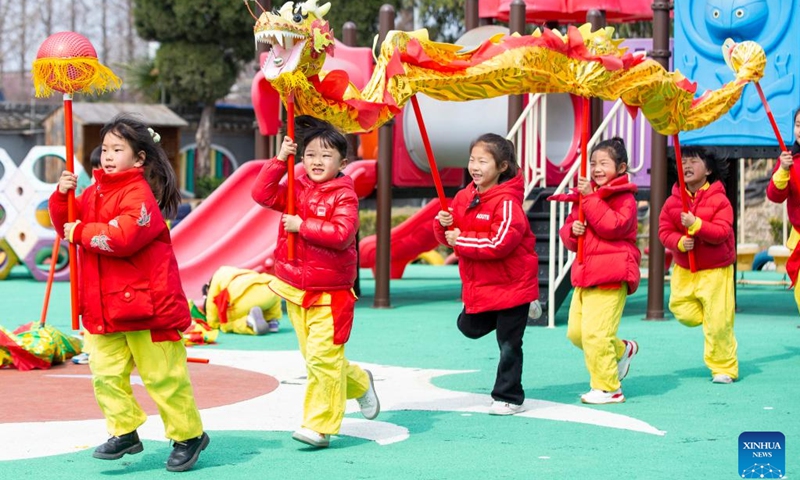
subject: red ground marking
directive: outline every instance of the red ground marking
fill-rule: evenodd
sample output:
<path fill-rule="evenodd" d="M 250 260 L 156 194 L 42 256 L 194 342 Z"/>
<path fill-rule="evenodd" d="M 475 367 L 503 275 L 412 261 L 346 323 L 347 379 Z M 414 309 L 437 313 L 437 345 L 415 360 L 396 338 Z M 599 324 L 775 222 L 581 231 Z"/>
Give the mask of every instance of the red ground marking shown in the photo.
<path fill-rule="evenodd" d="M 15 369 L 0 369 L 0 423 L 59 421 L 102 419 L 102 414 L 95 400 L 88 365 L 77 365 L 70 362 L 52 367 L 48 370 L 36 370 L 21 372 Z M 246 400 L 272 392 L 279 386 L 278 380 L 268 375 L 219 365 L 190 363 L 188 366 L 198 407 L 202 409 L 226 405 Z M 158 414 L 157 408 L 142 385 L 133 385 L 134 395 L 148 415 Z M 86 375 L 86 378 L 75 378 L 71 375 Z M 139 375 L 135 369 L 132 375 Z"/>

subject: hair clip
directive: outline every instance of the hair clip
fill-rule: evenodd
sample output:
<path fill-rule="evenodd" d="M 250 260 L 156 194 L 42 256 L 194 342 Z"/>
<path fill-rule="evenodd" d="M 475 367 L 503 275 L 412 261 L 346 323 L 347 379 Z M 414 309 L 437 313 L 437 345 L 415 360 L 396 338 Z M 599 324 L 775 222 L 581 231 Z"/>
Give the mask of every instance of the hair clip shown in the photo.
<path fill-rule="evenodd" d="M 155 129 L 149 128 L 147 129 L 150 134 L 152 138 L 155 143 L 159 143 L 161 138 L 160 134 L 159 134 L 153 130 Z"/>

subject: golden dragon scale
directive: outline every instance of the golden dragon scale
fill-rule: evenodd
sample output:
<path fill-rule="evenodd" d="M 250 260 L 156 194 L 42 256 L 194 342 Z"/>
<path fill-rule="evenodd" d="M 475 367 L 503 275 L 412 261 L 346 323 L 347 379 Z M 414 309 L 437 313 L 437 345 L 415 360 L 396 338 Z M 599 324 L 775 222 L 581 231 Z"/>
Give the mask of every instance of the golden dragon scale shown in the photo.
<path fill-rule="evenodd" d="M 658 63 L 620 47 L 621 39 L 612 39 L 613 28 L 609 27 L 592 32 L 589 24 L 578 27 L 570 26 L 566 35 L 556 30 L 537 30 L 531 35 L 496 35 L 471 51 L 463 51 L 461 46 L 430 41 L 425 30 L 411 32 L 391 31 L 381 45 L 372 77 L 361 92 L 351 84 L 343 71 L 321 72 L 325 54 L 332 54 L 333 35 L 324 17 L 331 5 L 316 6 L 316 0 L 299 4 L 287 3 L 276 13 L 265 12 L 258 18 L 254 29 L 256 40 L 273 44 L 273 49 L 261 69 L 265 77 L 280 94 L 284 102 L 290 97 L 295 101 L 295 113 L 311 115 L 328 121 L 347 133 L 367 132 L 381 126 L 399 113 L 410 97 L 419 93 L 444 101 L 464 101 L 530 93 L 566 93 L 612 101 L 620 99 L 631 109 L 640 109 L 656 131 L 665 135 L 701 128 L 725 114 L 739 98 L 745 85 L 762 77 L 766 62 L 764 50 L 753 41 L 725 45 L 725 52 L 735 80 L 695 98 L 696 85 L 677 72 L 669 72 Z"/>

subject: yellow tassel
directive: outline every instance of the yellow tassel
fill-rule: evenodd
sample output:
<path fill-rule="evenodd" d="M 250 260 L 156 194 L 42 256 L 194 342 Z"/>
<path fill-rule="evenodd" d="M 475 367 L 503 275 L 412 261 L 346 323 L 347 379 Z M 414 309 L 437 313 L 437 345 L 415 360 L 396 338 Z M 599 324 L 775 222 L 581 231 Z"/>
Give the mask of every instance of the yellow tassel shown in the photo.
<path fill-rule="evenodd" d="M 46 97 L 52 95 L 55 91 L 63 93 L 99 93 L 116 90 L 121 86 L 122 81 L 111 70 L 100 63 L 96 57 L 77 57 L 73 58 L 46 58 L 34 60 L 32 74 L 36 97 Z"/>

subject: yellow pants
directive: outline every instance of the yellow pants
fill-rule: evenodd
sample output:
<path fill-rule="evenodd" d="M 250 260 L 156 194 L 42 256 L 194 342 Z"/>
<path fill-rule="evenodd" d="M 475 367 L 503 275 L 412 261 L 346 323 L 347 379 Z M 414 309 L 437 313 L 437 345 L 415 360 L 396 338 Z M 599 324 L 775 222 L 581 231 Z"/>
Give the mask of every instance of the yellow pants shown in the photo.
<path fill-rule="evenodd" d="M 154 343 L 149 330 L 98 335 L 88 335 L 90 342 L 90 367 L 92 372 L 95 397 L 106 419 L 108 432 L 115 437 L 126 434 L 136 429 L 144 423 L 147 417 L 133 395 L 131 385 L 131 373 L 135 365 L 149 395 L 156 404 L 165 427 L 166 437 L 174 441 L 183 441 L 200 436 L 204 432 L 199 411 L 196 405 L 186 363 L 186 350 L 182 341 L 171 342 L 167 341 Z"/>
<path fill-rule="evenodd" d="M 734 293 L 733 265 L 721 268 L 702 270 L 695 273 L 676 265 L 671 278 L 671 290 L 669 308 L 678 320 L 686 326 L 696 327 L 702 324 L 705 338 L 704 347 L 704 360 L 713 375 L 725 374 L 738 379 L 737 342 L 734 335 L 735 300 Z"/>
<path fill-rule="evenodd" d="M 627 288 L 624 284 L 622 288 L 614 289 L 587 288 L 575 287 L 569 311 L 567 337 L 574 345 L 583 350 L 586 367 L 590 375 L 590 388 L 611 392 L 620 388 L 617 362 L 625 353 L 625 344 L 616 336 L 627 296 Z"/>
<path fill-rule="evenodd" d="M 367 374 L 360 367 L 349 363 L 344 354 L 344 345 L 334 345 L 333 340 L 333 319 L 330 306 L 313 306 L 307 309 L 291 302 L 287 302 L 287 311 L 297 335 L 300 350 L 306 362 L 308 379 L 304 403 L 304 415 L 302 426 L 323 434 L 337 434 L 344 416 L 346 400 L 362 396 L 370 386 Z"/>

